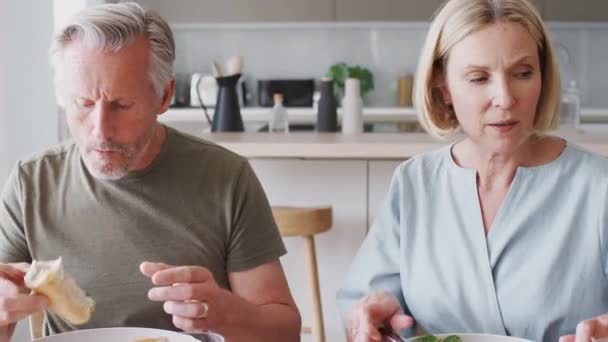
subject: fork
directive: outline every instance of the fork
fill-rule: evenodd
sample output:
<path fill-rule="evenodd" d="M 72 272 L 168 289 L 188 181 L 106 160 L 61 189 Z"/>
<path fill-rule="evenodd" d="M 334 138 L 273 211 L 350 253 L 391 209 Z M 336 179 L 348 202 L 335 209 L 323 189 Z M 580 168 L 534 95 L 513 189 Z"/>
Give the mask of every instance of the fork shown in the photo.
<path fill-rule="evenodd" d="M 405 341 L 401 336 L 396 333 L 390 328 L 385 326 L 386 327 L 379 327 L 378 329 L 383 338 L 383 342 L 403 342 Z M 603 341 L 597 341 L 600 342 L 605 342 Z"/>

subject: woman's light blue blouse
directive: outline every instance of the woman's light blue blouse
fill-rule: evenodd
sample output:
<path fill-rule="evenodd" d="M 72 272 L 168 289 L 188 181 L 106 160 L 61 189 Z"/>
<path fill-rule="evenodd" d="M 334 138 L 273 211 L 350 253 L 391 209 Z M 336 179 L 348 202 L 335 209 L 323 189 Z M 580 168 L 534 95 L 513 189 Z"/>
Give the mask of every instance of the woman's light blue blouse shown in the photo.
<path fill-rule="evenodd" d="M 560 335 L 574 333 L 577 322 L 608 312 L 608 270 L 606 266 L 608 217 L 608 160 L 568 142 L 560 157 L 545 165 L 533 167 L 519 167 L 507 195 L 499 209 L 486 238 L 484 232 L 476 184 L 476 170 L 459 167 L 451 158 L 451 146 L 413 158 L 401 164 L 395 171 L 387 197 L 353 263 L 343 287 L 336 296 L 344 319 L 355 302 L 368 293 L 383 290 L 392 292 L 421 327 L 431 333 L 480 332 L 516 336 L 536 341 L 556 342 Z"/>

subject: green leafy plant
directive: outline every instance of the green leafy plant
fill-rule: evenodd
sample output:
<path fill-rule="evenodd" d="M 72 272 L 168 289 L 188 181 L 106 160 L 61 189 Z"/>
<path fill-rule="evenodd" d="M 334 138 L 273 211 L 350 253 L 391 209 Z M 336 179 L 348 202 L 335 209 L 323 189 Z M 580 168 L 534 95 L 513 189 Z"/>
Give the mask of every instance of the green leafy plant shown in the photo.
<path fill-rule="evenodd" d="M 360 82 L 360 91 L 362 98 L 374 88 L 374 80 L 373 75 L 369 69 L 356 65 L 349 65 L 343 62 L 331 65 L 326 74 L 327 77 L 331 77 L 334 81 L 334 85 L 339 91 L 343 93 L 345 81 L 348 78 L 357 78 Z"/>
<path fill-rule="evenodd" d="M 461 338 L 460 337 L 455 335 L 451 335 L 443 339 L 438 338 L 432 335 L 428 335 L 420 337 L 419 337 L 414 340 L 417 342 L 461 342 Z"/>

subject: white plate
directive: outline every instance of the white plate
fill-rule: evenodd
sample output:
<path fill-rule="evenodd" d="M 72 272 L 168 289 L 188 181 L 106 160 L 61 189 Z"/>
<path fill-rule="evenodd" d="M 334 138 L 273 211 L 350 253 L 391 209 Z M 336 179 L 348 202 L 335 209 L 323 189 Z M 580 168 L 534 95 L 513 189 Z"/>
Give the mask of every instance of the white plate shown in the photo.
<path fill-rule="evenodd" d="M 36 342 L 92 342 L 132 342 L 138 339 L 167 337 L 170 342 L 199 342 L 199 340 L 186 334 L 165 330 L 145 328 L 134 328 L 123 327 L 119 328 L 106 328 L 79 330 L 37 339 Z M 220 337 L 219 341 L 224 341 Z M 220 335 L 212 334 L 218 337 Z"/>
<path fill-rule="evenodd" d="M 456 335 L 461 337 L 462 342 L 532 342 L 532 341 L 515 337 L 487 334 L 482 334 L 460 333 L 455 333 L 451 334 L 435 334 L 435 336 L 439 338 L 443 338 L 447 337 L 451 335 Z M 409 342 L 414 342 L 417 338 L 413 338 L 406 340 Z"/>

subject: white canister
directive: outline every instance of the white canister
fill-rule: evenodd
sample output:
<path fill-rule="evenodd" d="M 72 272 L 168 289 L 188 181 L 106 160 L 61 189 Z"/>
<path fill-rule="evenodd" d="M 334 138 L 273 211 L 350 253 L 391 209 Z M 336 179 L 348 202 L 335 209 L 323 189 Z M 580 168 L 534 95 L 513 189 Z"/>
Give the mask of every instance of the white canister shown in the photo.
<path fill-rule="evenodd" d="M 342 132 L 346 134 L 355 134 L 363 132 L 363 117 L 362 113 L 363 107 L 363 102 L 360 93 L 360 83 L 359 79 L 353 78 L 348 78 L 345 82 L 344 96 L 342 102 Z"/>
<path fill-rule="evenodd" d="M 190 90 L 190 106 L 195 107 L 200 107 L 201 105 L 200 99 L 206 107 L 215 107 L 217 99 L 218 91 L 218 86 L 215 77 L 208 75 L 204 75 L 200 73 L 195 73 L 191 75 Z"/>

